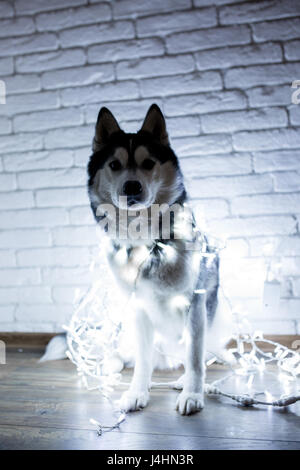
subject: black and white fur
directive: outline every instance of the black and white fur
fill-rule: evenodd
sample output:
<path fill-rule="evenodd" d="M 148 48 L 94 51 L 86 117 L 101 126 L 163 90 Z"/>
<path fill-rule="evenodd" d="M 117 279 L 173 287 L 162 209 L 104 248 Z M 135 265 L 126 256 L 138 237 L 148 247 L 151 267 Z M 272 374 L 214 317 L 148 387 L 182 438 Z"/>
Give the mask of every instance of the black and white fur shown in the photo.
<path fill-rule="evenodd" d="M 172 222 L 172 236 L 168 239 L 152 239 L 150 234 L 142 240 L 112 238 L 108 254 L 109 264 L 122 290 L 130 294 L 135 290 L 135 332 L 129 331 L 135 342 L 134 373 L 129 389 L 121 398 L 120 407 L 126 411 L 137 410 L 145 407 L 149 400 L 149 387 L 153 369 L 165 355 L 180 357 L 185 368 L 184 376 L 178 381 L 178 388 L 182 388 L 175 407 L 182 414 L 190 414 L 202 409 L 204 404 L 204 389 L 206 340 L 213 339 L 215 344 L 208 346 L 209 350 L 221 356 L 225 355 L 221 338 L 228 335 L 224 328 L 225 323 L 219 321 L 221 304 L 218 307 L 219 257 L 201 257 L 198 251 L 186 250 L 186 241 L 194 239 L 193 225 L 186 221 L 179 211 Z M 129 221 L 134 219 L 132 210 L 141 210 L 143 219 L 151 219 L 150 207 L 154 204 L 177 204 L 184 209 L 187 203 L 187 197 L 178 160 L 170 145 L 163 115 L 157 105 L 151 105 L 141 129 L 135 134 L 123 132 L 108 108 L 102 108 L 99 113 L 93 145 L 93 152 L 88 165 L 88 191 L 93 212 L 97 222 L 103 223 L 104 215 L 96 211 L 100 204 L 112 204 L 115 208 L 120 221 L 125 210 Z M 119 196 L 127 196 L 127 201 L 119 203 Z M 123 353 L 125 363 L 127 352 L 124 348 Z M 182 228 L 185 235 L 180 237 Z"/>

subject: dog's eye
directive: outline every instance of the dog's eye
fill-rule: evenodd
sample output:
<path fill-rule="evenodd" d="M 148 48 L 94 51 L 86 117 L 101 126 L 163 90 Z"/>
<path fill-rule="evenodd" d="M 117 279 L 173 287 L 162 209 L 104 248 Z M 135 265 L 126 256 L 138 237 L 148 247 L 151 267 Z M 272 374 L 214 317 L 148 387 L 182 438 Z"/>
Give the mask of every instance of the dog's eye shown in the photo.
<path fill-rule="evenodd" d="M 113 160 L 109 165 L 112 170 L 113 171 L 117 171 L 121 169 L 121 164 L 119 160 Z"/>
<path fill-rule="evenodd" d="M 151 170 L 154 166 L 155 165 L 155 161 L 151 159 L 148 158 L 144 160 L 142 164 L 142 168 L 147 170 Z"/>

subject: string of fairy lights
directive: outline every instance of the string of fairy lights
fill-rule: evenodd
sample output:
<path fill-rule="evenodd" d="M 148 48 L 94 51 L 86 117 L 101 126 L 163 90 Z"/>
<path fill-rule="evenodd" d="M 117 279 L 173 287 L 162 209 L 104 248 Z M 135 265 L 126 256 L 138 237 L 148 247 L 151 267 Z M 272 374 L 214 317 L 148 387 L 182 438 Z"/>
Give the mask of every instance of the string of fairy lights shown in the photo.
<path fill-rule="evenodd" d="M 87 293 L 77 296 L 74 313 L 69 325 L 64 327 L 67 331 L 68 357 L 76 365 L 78 373 L 85 387 L 89 390 L 98 389 L 113 405 L 115 410 L 117 410 L 110 397 L 115 387 L 123 383 L 121 371 L 123 364 L 118 354 L 118 348 L 122 334 L 122 318 L 129 312 L 134 293 L 124 306 L 124 299 L 114 294 L 114 279 L 108 275 L 108 267 L 102 264 L 105 257 L 105 243 L 100 243 L 98 262 L 93 262 L 90 269 L 95 279 Z M 284 407 L 300 401 L 300 353 L 295 349 L 291 349 L 274 341 L 265 338 L 262 332 L 252 330 L 251 324 L 245 316 L 232 307 L 234 323 L 233 341 L 235 346 L 230 349 L 236 360 L 236 365 L 228 365 L 228 370 L 222 377 L 205 386 L 206 395 L 217 396 L 223 396 L 246 406 L 259 405 L 265 405 L 273 407 Z M 118 416 L 116 422 L 111 426 L 104 426 L 97 420 L 91 418 L 91 423 L 97 426 L 99 435 L 108 430 L 117 428 L 125 419 L 125 413 L 118 409 Z M 151 388 L 170 388 L 181 389 L 177 382 L 151 382 Z M 265 375 L 272 376 L 274 389 L 268 391 L 264 382 Z M 207 363 L 207 368 L 219 359 L 213 356 Z M 215 254 L 224 247 L 220 244 L 216 244 Z M 214 253 L 206 253 L 204 249 L 201 256 L 215 256 Z M 238 389 L 238 393 L 234 393 L 230 387 Z M 152 255 L 152 251 L 148 250 L 148 257 Z M 203 236 L 198 231 L 199 236 L 203 241 Z M 141 266 L 146 261 L 147 257 L 142 262 Z M 134 285 L 138 284 L 136 278 Z"/>

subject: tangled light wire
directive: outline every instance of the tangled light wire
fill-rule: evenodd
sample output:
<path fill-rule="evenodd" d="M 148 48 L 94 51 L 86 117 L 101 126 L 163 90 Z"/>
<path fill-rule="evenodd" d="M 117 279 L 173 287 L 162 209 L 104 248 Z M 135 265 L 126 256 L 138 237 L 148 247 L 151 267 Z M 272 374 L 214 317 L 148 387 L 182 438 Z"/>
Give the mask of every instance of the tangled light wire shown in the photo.
<path fill-rule="evenodd" d="M 115 282 L 107 267 L 102 260 L 106 259 L 105 248 L 105 243 L 100 243 L 98 262 L 93 262 L 89 268 L 94 277 L 94 281 L 88 291 L 82 294 L 78 292 L 75 301 L 75 310 L 69 325 L 64 327 L 67 331 L 68 357 L 76 365 L 78 373 L 85 387 L 89 390 L 97 389 L 110 402 L 118 416 L 117 421 L 111 426 L 104 426 L 98 421 L 94 419 L 89 420 L 92 424 L 97 426 L 98 434 L 117 428 L 125 419 L 125 413 L 116 408 L 110 397 L 115 386 L 123 384 L 121 373 L 124 364 L 118 353 L 118 348 L 122 334 L 122 320 L 129 313 L 132 297 L 126 302 L 120 295 L 116 296 L 113 287 Z M 234 321 L 235 332 L 232 338 L 237 345 L 229 350 L 236 357 L 236 366 L 228 365 L 230 373 L 211 383 L 205 385 L 205 394 L 226 397 L 246 406 L 257 405 L 265 405 L 275 407 L 284 407 L 300 401 L 300 389 L 299 385 L 300 369 L 300 355 L 297 351 L 265 338 L 262 332 L 252 331 L 251 325 L 248 320 L 230 305 Z M 264 374 L 273 375 L 279 382 L 282 393 L 275 397 L 276 392 L 265 390 L 262 378 Z M 176 382 L 151 382 L 151 388 L 161 388 L 178 389 L 183 388 Z M 244 393 L 235 393 L 225 390 L 235 380 L 241 378 L 243 383 L 238 385 L 239 389 L 244 387 Z M 214 253 L 207 253 L 204 244 L 200 243 L 202 256 L 213 256 L 224 247 L 216 242 Z M 260 389 L 254 389 L 255 381 L 258 376 L 261 380 Z M 267 368 L 270 363 L 277 365 L 277 373 Z M 207 367 L 217 361 L 218 357 L 213 357 L 206 363 Z M 142 267 L 147 258 L 142 261 L 139 269 L 135 285 Z M 263 345 L 268 347 L 271 351 L 262 350 Z M 148 257 L 153 253 L 150 249 Z M 203 236 L 198 232 L 199 238 Z"/>

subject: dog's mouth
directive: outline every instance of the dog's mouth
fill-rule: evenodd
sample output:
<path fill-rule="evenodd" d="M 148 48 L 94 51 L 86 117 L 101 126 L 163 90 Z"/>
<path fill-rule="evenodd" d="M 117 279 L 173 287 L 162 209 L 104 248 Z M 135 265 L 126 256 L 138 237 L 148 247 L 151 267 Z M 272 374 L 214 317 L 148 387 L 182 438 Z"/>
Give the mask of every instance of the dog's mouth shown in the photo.
<path fill-rule="evenodd" d="M 113 201 L 116 207 L 123 210 L 133 211 L 145 209 L 148 209 L 153 203 L 152 199 L 146 198 L 146 199 L 142 196 L 128 196 L 120 195 L 116 198 L 117 199 Z"/>

